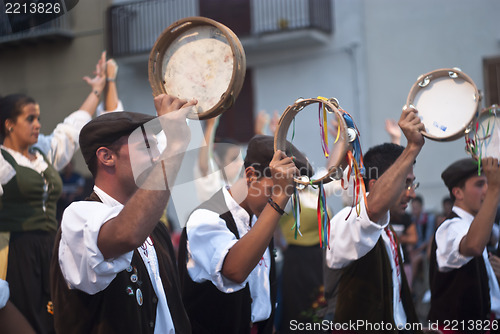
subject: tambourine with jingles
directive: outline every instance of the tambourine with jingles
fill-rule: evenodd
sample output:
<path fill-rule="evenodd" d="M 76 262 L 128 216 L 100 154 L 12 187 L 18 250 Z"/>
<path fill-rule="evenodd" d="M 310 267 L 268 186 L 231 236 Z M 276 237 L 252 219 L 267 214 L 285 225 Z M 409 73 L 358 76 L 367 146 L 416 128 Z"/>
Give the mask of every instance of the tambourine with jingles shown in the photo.
<path fill-rule="evenodd" d="M 311 98 L 305 99 L 301 98 L 296 100 L 294 104 L 287 107 L 279 120 L 275 135 L 274 146 L 275 151 L 278 150 L 286 151 L 287 136 L 290 125 L 297 114 L 306 107 L 312 104 L 318 104 L 324 107 L 327 112 L 334 115 L 338 124 L 338 128 L 336 141 L 332 151 L 327 153 L 334 162 L 327 174 L 315 180 L 311 180 L 306 176 L 295 178 L 295 182 L 299 188 L 309 185 L 317 185 L 322 182 L 324 184 L 336 179 L 340 179 L 342 175 L 341 167 L 345 159 L 345 155 L 349 148 L 349 139 L 348 128 L 342 114 L 338 109 L 338 102 L 334 99 Z M 328 130 L 321 128 L 323 132 Z"/>
<path fill-rule="evenodd" d="M 351 116 L 340 107 L 338 101 L 334 98 L 328 99 L 321 97 L 315 98 L 297 99 L 294 104 L 287 107 L 279 120 L 274 141 L 274 150 L 286 151 L 287 137 L 289 129 L 297 114 L 310 105 L 318 104 L 318 116 L 322 146 L 325 156 L 333 161 L 332 166 L 325 175 L 316 179 L 310 179 L 306 176 L 295 178 L 294 194 L 292 196 L 292 211 L 296 222 L 291 229 L 295 229 L 295 238 L 300 232 L 300 206 L 299 191 L 308 186 L 318 189 L 318 200 L 317 211 L 320 247 L 328 247 L 330 230 L 330 221 L 328 216 L 325 193 L 323 185 L 334 180 L 342 179 L 344 169 L 348 168 L 347 175 L 349 180 L 351 173 L 355 174 L 353 178 L 355 194 L 353 206 L 356 206 L 359 215 L 360 196 L 366 196 L 364 185 L 362 180 L 363 166 L 361 148 L 359 140 L 359 132 Z M 332 114 L 336 118 L 337 128 L 335 141 L 331 147 L 328 146 L 327 116 Z"/>
<path fill-rule="evenodd" d="M 415 107 L 421 120 L 425 127 L 425 131 L 421 133 L 427 138 L 438 141 L 452 141 L 464 136 L 467 128 L 474 118 L 479 106 L 481 96 L 476 86 L 470 77 L 457 68 L 444 68 L 429 72 L 420 76 L 412 87 L 407 98 L 406 105 Z"/>
<path fill-rule="evenodd" d="M 243 85 L 246 68 L 246 57 L 242 46 L 236 35 L 226 26 L 209 18 L 201 17 L 189 17 L 177 21 L 165 29 L 155 42 L 149 57 L 148 69 L 149 81 L 155 97 L 164 93 L 185 99 L 198 99 L 197 112 L 189 115 L 189 118 L 202 120 L 218 116 L 233 105 Z"/>
<path fill-rule="evenodd" d="M 466 145 L 466 151 L 476 160 L 480 162 L 482 158 L 489 157 L 500 159 L 500 107 L 497 105 L 493 105 L 483 109 L 474 120 L 467 129 L 465 137 Z"/>

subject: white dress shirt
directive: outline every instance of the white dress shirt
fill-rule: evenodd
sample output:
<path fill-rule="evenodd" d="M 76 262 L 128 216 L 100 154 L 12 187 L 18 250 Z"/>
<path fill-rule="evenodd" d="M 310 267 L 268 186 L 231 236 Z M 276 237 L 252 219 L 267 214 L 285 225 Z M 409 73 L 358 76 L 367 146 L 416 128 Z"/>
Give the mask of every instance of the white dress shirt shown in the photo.
<path fill-rule="evenodd" d="M 59 248 L 59 263 L 63 276 L 71 289 L 77 289 L 92 295 L 105 290 L 119 272 L 127 269 L 132 262 L 133 250 L 118 257 L 110 259 L 105 259 L 98 247 L 97 242 L 99 232 L 102 225 L 119 214 L 123 208 L 121 204 L 96 186 L 94 186 L 94 190 L 102 202 L 92 201 L 73 202 L 64 212 L 61 224 L 61 238 Z M 175 333 L 174 325 L 171 317 L 158 268 L 158 262 L 154 248 L 148 237 L 145 243 L 138 250 L 148 271 L 153 287 L 158 298 L 155 328 L 154 334 L 168 333 Z"/>
<path fill-rule="evenodd" d="M 238 240 L 232 232 L 228 229 L 224 220 L 219 217 L 219 213 L 204 209 L 197 209 L 191 215 L 187 223 L 188 272 L 192 280 L 198 283 L 210 281 L 221 291 L 225 293 L 231 293 L 243 289 L 248 282 L 252 300 L 251 309 L 251 321 L 256 322 L 265 320 L 269 318 L 272 310 L 270 299 L 270 283 L 269 276 L 271 264 L 269 249 L 267 249 L 258 265 L 254 268 L 245 281 L 240 284 L 225 278 L 222 274 L 222 266 L 229 250 Z M 226 204 L 233 217 L 237 227 L 240 238 L 246 234 L 257 220 L 254 215 L 251 220 L 249 215 L 232 197 L 224 187 L 223 192 Z"/>
<path fill-rule="evenodd" d="M 460 242 L 467 233 L 474 218 L 474 216 L 459 207 L 454 206 L 452 211 L 459 216 L 445 221 L 440 225 L 436 232 L 436 245 L 437 243 L 436 258 L 438 267 L 441 272 L 445 272 L 460 268 L 474 258 L 472 257 L 463 256 L 459 251 Z M 488 258 L 486 247 L 482 254 L 488 276 L 488 281 L 491 307 L 491 311 L 495 312 L 497 320 L 500 316 L 500 290 L 499 285 Z"/>
<path fill-rule="evenodd" d="M 371 251 L 381 236 L 384 243 L 390 262 L 392 271 L 393 291 L 393 309 L 395 325 L 406 325 L 407 319 L 400 295 L 401 279 L 401 273 L 402 267 L 398 272 L 391 246 L 391 242 L 385 230 L 388 226 L 390 219 L 389 211 L 376 222 L 370 220 L 366 211 L 366 206 L 363 198 L 361 195 L 360 204 L 361 209 L 358 217 L 355 207 L 350 214 L 351 207 L 346 207 L 337 213 L 330 221 L 330 238 L 329 242 L 330 248 L 326 250 L 326 262 L 328 266 L 333 269 L 340 269 L 359 259 Z M 349 219 L 345 219 L 349 214 Z"/>

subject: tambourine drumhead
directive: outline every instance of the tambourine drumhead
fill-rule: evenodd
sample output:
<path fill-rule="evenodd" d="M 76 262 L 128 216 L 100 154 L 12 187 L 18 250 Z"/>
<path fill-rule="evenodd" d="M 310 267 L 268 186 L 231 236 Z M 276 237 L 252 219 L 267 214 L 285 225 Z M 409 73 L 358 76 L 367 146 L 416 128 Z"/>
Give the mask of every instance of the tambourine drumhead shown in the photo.
<path fill-rule="evenodd" d="M 411 89 L 407 99 L 406 105 L 414 105 L 422 122 L 425 126 L 425 132 L 422 134 L 430 139 L 440 141 L 450 141 L 458 138 L 464 136 L 466 127 L 470 124 L 478 108 L 480 96 L 475 84 L 468 76 L 458 69 L 439 69 L 420 76 Z"/>
<path fill-rule="evenodd" d="M 279 121 L 274 140 L 274 150 L 280 150 L 285 152 L 287 148 L 287 136 L 290 125 L 297 114 L 303 109 L 312 104 L 319 103 L 324 103 L 329 112 L 334 114 L 338 123 L 340 126 L 340 131 L 338 140 L 329 153 L 333 163 L 334 168 L 330 169 L 327 174 L 317 179 L 309 181 L 298 178 L 294 179 L 296 183 L 304 185 L 324 183 L 325 184 L 332 181 L 332 178 L 338 178 L 343 176 L 338 172 L 342 170 L 336 167 L 344 167 L 343 165 L 349 145 L 347 130 L 347 126 L 341 112 L 337 108 L 332 102 L 316 98 L 311 98 L 309 99 L 299 99 L 292 105 L 286 108 Z M 324 131 L 328 131 L 326 128 Z"/>
<path fill-rule="evenodd" d="M 176 22 L 163 31 L 155 43 L 150 54 L 148 68 L 149 79 L 154 96 L 165 93 L 181 98 L 198 100 L 198 114 L 188 116 L 192 118 L 206 119 L 217 116 L 232 106 L 242 87 L 246 69 L 246 58 L 240 42 L 236 35 L 227 27 L 213 20 L 202 17 L 189 17 Z"/>
<path fill-rule="evenodd" d="M 481 158 L 490 157 L 500 159 L 500 107 L 494 105 L 484 109 L 479 114 L 475 120 L 470 126 L 470 130 L 466 135 L 467 150 L 476 161 Z"/>

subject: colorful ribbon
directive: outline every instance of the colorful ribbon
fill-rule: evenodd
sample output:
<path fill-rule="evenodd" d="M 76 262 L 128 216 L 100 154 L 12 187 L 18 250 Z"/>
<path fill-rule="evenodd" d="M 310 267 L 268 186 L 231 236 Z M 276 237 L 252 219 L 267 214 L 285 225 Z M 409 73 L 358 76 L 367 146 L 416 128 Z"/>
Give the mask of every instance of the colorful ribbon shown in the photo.
<path fill-rule="evenodd" d="M 299 195 L 299 191 L 296 186 L 295 188 L 294 186 L 294 192 L 292 196 L 292 211 L 295 222 L 291 229 L 295 230 L 294 237 L 296 240 L 299 233 L 302 237 L 302 235 L 300 231 L 300 219 L 301 207 Z"/>
<path fill-rule="evenodd" d="M 323 248 L 329 247 L 330 225 L 330 221 L 327 208 L 326 201 L 326 197 L 323 185 L 323 182 L 320 182 L 318 190 L 319 191 L 318 198 L 317 210 L 318 228 L 320 244 L 320 247 Z"/>

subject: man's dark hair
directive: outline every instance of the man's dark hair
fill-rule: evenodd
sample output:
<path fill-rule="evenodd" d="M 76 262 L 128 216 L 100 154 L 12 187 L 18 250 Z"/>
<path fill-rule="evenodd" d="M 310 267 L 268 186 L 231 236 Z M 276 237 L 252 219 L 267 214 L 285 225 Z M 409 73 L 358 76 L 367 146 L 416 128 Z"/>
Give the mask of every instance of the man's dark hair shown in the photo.
<path fill-rule="evenodd" d="M 383 143 L 385 144 L 378 145 L 371 148 L 364 154 L 363 159 L 365 169 L 365 173 L 363 179 L 368 192 L 369 182 L 372 179 L 378 179 L 396 160 L 400 156 L 404 149 L 405 148 L 397 144 L 389 143 Z"/>

